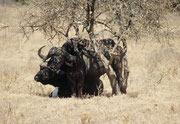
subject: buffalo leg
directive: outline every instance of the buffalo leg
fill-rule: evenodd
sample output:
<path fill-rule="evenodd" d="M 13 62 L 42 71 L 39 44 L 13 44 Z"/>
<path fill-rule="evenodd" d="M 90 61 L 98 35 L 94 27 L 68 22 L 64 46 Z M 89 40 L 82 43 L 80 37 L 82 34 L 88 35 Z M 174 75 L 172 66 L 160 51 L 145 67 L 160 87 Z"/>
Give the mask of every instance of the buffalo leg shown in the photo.
<path fill-rule="evenodd" d="M 80 70 L 78 76 L 78 78 L 81 77 L 81 79 L 77 79 L 77 96 L 81 98 L 82 98 L 83 91 L 83 87 L 85 78 L 84 73 L 82 70 Z"/>
<path fill-rule="evenodd" d="M 67 77 L 69 81 L 68 80 L 70 87 L 71 85 L 72 95 L 72 96 L 76 96 L 76 81 L 74 80 L 73 79 L 70 75 L 67 74 Z"/>
<path fill-rule="evenodd" d="M 83 92 L 82 94 L 83 88 L 83 84 L 84 80 L 82 78 L 82 80 L 78 82 L 77 87 L 77 97 L 82 98 L 82 96 Z"/>

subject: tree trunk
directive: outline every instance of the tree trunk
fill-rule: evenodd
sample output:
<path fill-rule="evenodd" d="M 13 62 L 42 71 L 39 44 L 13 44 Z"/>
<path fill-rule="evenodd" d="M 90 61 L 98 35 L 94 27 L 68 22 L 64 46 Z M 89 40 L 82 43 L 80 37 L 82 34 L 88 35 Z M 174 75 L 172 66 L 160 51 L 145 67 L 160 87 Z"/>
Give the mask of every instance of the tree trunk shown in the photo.
<path fill-rule="evenodd" d="M 116 95 L 120 93 L 120 90 L 122 93 L 126 93 L 127 83 L 127 79 L 129 74 L 128 65 L 126 57 L 127 45 L 125 41 L 123 41 L 123 45 L 125 49 L 124 50 L 124 55 L 122 55 L 121 68 L 121 72 L 120 83 L 118 83 L 116 75 L 114 71 L 111 66 L 113 60 L 115 56 L 115 50 L 119 44 L 122 39 L 123 35 L 122 34 L 120 38 L 118 35 L 118 42 L 114 47 L 112 51 L 110 60 L 108 61 L 105 57 L 99 50 L 97 45 L 96 44 L 96 39 L 94 33 L 94 23 L 95 19 L 94 18 L 95 4 L 96 0 L 92 0 L 90 4 L 90 0 L 88 0 L 86 12 L 86 23 L 87 23 L 85 28 L 89 35 L 90 40 L 94 47 L 95 52 L 99 55 L 103 63 L 106 70 L 106 73 L 109 79 L 112 89 L 112 94 L 114 94 Z M 119 89 L 118 87 L 119 84 Z"/>

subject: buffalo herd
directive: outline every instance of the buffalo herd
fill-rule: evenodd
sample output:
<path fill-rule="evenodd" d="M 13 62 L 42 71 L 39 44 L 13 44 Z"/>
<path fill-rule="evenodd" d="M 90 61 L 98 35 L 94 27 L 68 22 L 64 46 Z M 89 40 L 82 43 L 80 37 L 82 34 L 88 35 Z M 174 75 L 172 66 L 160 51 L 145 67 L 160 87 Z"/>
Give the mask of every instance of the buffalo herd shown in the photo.
<path fill-rule="evenodd" d="M 64 43 L 61 47 L 52 47 L 49 51 L 47 55 L 42 55 L 41 51 L 45 46 L 41 47 L 38 51 L 38 54 L 42 61 L 39 72 L 34 76 L 34 80 L 43 84 L 44 85 L 48 84 L 52 85 L 57 88 L 51 94 L 53 97 L 57 92 L 57 96 L 61 98 L 64 97 L 69 97 L 74 96 L 80 98 L 87 94 L 96 96 L 102 94 L 104 88 L 102 80 L 101 81 L 100 77 L 107 72 L 106 71 L 103 63 L 99 55 L 95 52 L 94 48 L 87 39 L 75 38 L 71 38 Z M 125 94 L 127 86 L 123 86 L 121 79 L 121 61 L 123 53 L 122 47 L 119 44 L 116 49 L 116 53 L 118 53 L 113 60 L 111 65 L 116 75 L 120 91 Z M 109 61 L 110 57 L 109 50 L 112 50 L 115 45 L 114 40 L 110 39 L 104 39 L 96 41 L 101 45 L 101 52 Z"/>

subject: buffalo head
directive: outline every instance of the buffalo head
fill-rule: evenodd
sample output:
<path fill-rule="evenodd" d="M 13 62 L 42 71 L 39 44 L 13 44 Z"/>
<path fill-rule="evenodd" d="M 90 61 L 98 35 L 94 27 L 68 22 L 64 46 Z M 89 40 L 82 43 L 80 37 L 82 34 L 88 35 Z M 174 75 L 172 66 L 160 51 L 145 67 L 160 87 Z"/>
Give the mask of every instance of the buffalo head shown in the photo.
<path fill-rule="evenodd" d="M 42 48 L 46 47 L 44 46 L 43 46 L 38 50 L 38 54 L 39 56 L 43 61 L 40 66 L 40 71 L 35 75 L 34 80 L 38 82 L 40 82 L 45 85 L 46 84 L 57 85 L 53 83 L 55 83 L 58 80 L 64 81 L 64 77 L 65 73 L 64 71 L 66 71 L 67 67 L 68 66 L 72 66 L 73 61 L 75 58 L 75 57 L 71 55 L 63 49 L 61 48 L 53 47 L 51 48 L 46 56 L 41 53 Z M 56 79 L 59 78 L 61 79 Z M 56 81 L 54 81 L 55 79 Z"/>
<path fill-rule="evenodd" d="M 58 74 L 59 74 L 59 75 L 63 73 L 59 68 L 60 68 L 60 64 L 57 63 L 61 63 L 62 60 L 59 55 L 59 59 L 56 55 L 58 51 L 57 47 L 52 47 L 49 51 L 47 56 L 43 55 L 42 56 L 41 50 L 46 46 L 42 46 L 38 51 L 39 58 L 40 57 L 43 61 L 40 65 L 40 69 L 38 73 L 35 75 L 34 80 L 38 82 L 40 82 L 44 85 L 49 84 L 53 85 L 54 81 L 56 78 Z M 51 59 L 47 62 L 45 61 L 49 59 L 49 58 Z M 58 59 L 60 60 L 58 61 L 57 59 Z"/>
<path fill-rule="evenodd" d="M 34 76 L 34 80 L 38 82 L 40 82 L 44 85 L 49 84 L 51 83 L 53 78 L 54 78 L 55 74 L 53 72 L 46 64 L 47 63 L 44 63 L 40 65 L 40 71 Z"/>

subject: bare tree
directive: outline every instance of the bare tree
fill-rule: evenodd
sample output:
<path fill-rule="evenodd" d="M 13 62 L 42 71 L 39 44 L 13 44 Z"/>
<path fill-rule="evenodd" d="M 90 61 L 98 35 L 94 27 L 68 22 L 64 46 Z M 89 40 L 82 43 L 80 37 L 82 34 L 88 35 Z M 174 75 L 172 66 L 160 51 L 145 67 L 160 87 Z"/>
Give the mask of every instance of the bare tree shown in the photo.
<path fill-rule="evenodd" d="M 27 11 L 24 14 L 21 24 L 24 33 L 27 37 L 31 35 L 34 31 L 41 31 L 51 41 L 56 38 L 58 38 L 60 42 L 62 38 L 69 38 L 69 31 L 73 28 L 77 37 L 83 37 L 85 31 L 90 40 L 95 50 L 99 55 L 104 64 L 109 79 L 113 90 L 113 94 L 118 94 L 116 80 L 116 76 L 113 70 L 110 65 L 116 55 L 116 47 L 122 42 L 123 46 L 122 61 L 121 60 L 122 67 L 121 71 L 122 73 L 122 77 L 121 79 L 123 87 L 127 88 L 127 83 L 129 72 L 126 55 L 127 47 L 126 38 L 134 38 L 138 39 L 142 36 L 146 35 L 151 34 L 157 37 L 164 36 L 162 37 L 166 37 L 169 35 L 165 35 L 164 24 L 165 17 L 164 15 L 166 11 L 165 6 L 168 0 L 108 0 L 70 0 L 72 1 L 64 0 L 35 0 L 30 2 L 31 8 Z M 110 51 L 111 55 L 110 60 L 107 60 L 101 53 L 101 49 L 100 45 L 97 41 L 104 33 L 109 34 L 109 36 L 117 40 L 117 45 Z M 100 25 L 102 30 L 99 31 L 95 30 Z"/>

